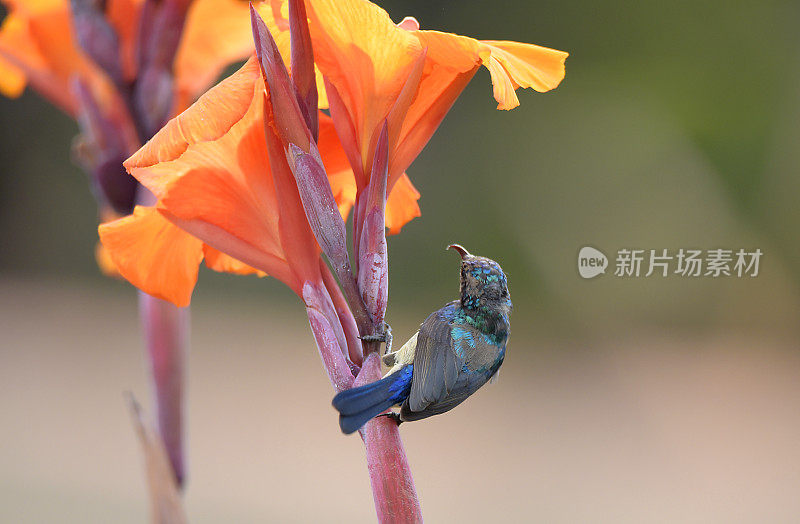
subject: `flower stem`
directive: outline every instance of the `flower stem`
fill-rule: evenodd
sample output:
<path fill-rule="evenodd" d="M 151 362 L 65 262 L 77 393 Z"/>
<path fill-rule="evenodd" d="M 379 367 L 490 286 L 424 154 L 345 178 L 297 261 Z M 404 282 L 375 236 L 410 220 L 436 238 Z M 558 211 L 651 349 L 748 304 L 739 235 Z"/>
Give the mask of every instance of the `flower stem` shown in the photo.
<path fill-rule="evenodd" d="M 380 522 L 422 522 L 422 516 L 411 473 L 396 423 L 383 416 L 369 421 L 360 431 L 365 446 L 367 463 L 377 515 Z M 304 289 L 304 297 L 310 324 L 325 368 L 336 390 L 340 391 L 381 379 L 380 358 L 376 351 L 368 354 L 357 376 L 353 381 L 354 368 L 348 366 L 329 323 L 322 314 L 320 304 L 330 299 L 324 295 L 325 286 L 313 286 L 309 284 Z"/>
<path fill-rule="evenodd" d="M 139 291 L 139 306 L 141 322 L 146 345 L 154 396 L 158 432 L 161 437 L 172 467 L 178 486 L 182 488 L 185 476 L 183 441 L 183 398 L 185 357 L 188 340 L 189 312 L 188 308 L 178 308 L 167 302 Z"/>
<path fill-rule="evenodd" d="M 359 335 L 358 327 L 344 296 L 327 264 L 320 257 L 320 269 L 325 287 L 330 295 L 335 307 L 340 322 L 344 331 L 347 343 L 350 360 L 356 365 L 360 367 L 363 359 L 363 355 L 362 344 Z"/>
<path fill-rule="evenodd" d="M 175 481 L 170 463 L 162 440 L 144 419 L 141 408 L 131 393 L 125 395 L 137 435 L 143 452 L 151 507 L 151 522 L 155 524 L 184 524 L 188 522 L 183 507 L 180 494 L 180 490 Z"/>
<path fill-rule="evenodd" d="M 422 515 L 411 472 L 396 422 L 386 417 L 377 417 L 368 422 L 360 431 L 365 446 L 368 469 L 378 521 L 382 523 L 401 523 L 423 522 Z M 360 374 L 354 386 L 364 383 L 372 382 L 381 378 L 380 359 L 376 353 L 371 353 L 366 358 Z"/>

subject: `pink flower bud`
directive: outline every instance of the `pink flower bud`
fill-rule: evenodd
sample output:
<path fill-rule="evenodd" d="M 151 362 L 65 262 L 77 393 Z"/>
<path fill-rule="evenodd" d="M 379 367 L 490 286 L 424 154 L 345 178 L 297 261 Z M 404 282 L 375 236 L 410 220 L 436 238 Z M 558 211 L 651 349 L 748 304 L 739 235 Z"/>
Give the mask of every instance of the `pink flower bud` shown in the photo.
<path fill-rule="evenodd" d="M 304 1 L 300 0 L 289 0 L 289 16 L 291 47 L 291 65 L 292 73 L 291 78 L 295 88 L 299 106 L 308 127 L 314 140 L 318 140 L 319 133 L 318 110 L 318 94 L 316 84 L 316 78 L 312 45 Z"/>
<path fill-rule="evenodd" d="M 361 198 L 366 197 L 366 202 L 363 206 L 364 212 L 359 215 L 363 222 L 360 228 L 358 274 L 358 284 L 366 307 L 374 324 L 379 326 L 383 324 L 388 295 L 388 265 L 385 226 L 386 193 L 388 172 L 388 128 L 385 120 L 374 153 L 370 182 L 367 187 L 366 195 L 361 194 Z"/>

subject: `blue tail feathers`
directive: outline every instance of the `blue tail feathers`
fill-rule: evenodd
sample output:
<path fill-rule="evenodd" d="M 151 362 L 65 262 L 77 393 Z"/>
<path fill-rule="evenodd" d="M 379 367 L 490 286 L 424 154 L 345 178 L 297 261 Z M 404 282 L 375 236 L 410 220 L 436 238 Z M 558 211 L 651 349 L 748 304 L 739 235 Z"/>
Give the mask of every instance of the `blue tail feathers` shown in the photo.
<path fill-rule="evenodd" d="M 376 382 L 343 391 L 336 395 L 332 402 L 333 406 L 340 414 L 339 420 L 341 429 L 346 435 L 356 431 L 370 420 L 390 407 L 403 401 L 409 396 L 410 392 L 413 373 L 413 365 L 409 365 Z"/>

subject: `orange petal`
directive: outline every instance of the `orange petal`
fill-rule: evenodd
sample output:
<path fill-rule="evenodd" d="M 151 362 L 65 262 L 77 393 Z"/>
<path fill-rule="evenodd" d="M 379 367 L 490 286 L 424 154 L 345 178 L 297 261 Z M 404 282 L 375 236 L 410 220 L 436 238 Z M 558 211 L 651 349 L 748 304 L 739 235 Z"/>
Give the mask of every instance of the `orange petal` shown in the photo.
<path fill-rule="evenodd" d="M 293 252 L 286 251 L 293 246 L 284 242 L 282 225 L 294 221 L 284 218 L 282 209 L 290 204 L 291 196 L 278 198 L 271 168 L 265 139 L 263 82 L 257 68 L 246 66 L 235 75 L 210 91 L 188 110 L 172 121 L 142 150 L 128 162 L 131 173 L 159 198 L 159 207 L 169 220 L 213 248 L 245 264 L 278 278 L 297 291 L 301 289 L 302 279 L 298 279 L 298 265 L 308 264 L 303 256 L 299 261 Z M 145 164 L 160 157 L 162 161 L 152 165 Z M 298 199 L 299 217 L 305 219 Z M 245 102 L 250 103 L 243 115 L 241 109 Z M 310 249 L 317 249 L 312 236 Z M 318 272 L 315 251 L 314 270 Z M 280 158 L 285 162 L 282 149 Z"/>
<path fill-rule="evenodd" d="M 366 173 L 369 167 L 369 146 L 372 135 L 386 117 L 403 87 L 416 59 L 422 51 L 419 40 L 409 32 L 394 25 L 385 11 L 372 3 L 358 0 L 320 0 L 309 3 L 308 8 L 315 59 L 321 71 L 338 92 L 350 114 L 358 144 L 361 150 L 362 167 Z"/>
<path fill-rule="evenodd" d="M 119 37 L 120 53 L 123 69 L 123 73 L 126 79 L 132 80 L 136 72 L 136 56 L 137 32 L 142 5 L 145 0 L 108 0 L 106 10 L 107 18 Z"/>
<path fill-rule="evenodd" d="M 416 96 L 407 111 L 395 147 L 390 156 L 390 188 L 419 154 L 427 143 L 455 101 L 480 67 L 479 44 L 476 40 L 467 37 L 435 31 L 414 31 L 426 50 L 426 63 Z"/>
<path fill-rule="evenodd" d="M 4 70 L 0 84 L 0 89 L 12 92 L 21 88 L 21 75 L 25 76 L 27 81 L 35 90 L 68 113 L 74 115 L 77 105 L 71 94 L 70 83 L 73 76 L 79 76 L 90 86 L 103 107 L 109 112 L 113 112 L 112 107 L 113 87 L 105 76 L 79 49 L 73 34 L 69 3 L 65 0 L 34 0 L 25 2 L 15 1 L 8 2 L 10 13 L 4 22 L 0 37 L 0 68 L 12 71 L 12 75 L 6 79 Z"/>
<path fill-rule="evenodd" d="M 481 61 L 480 54 L 480 45 L 478 41 L 472 38 L 451 33 L 432 30 L 412 31 L 419 38 L 423 46 L 427 48 L 427 54 L 429 62 L 428 70 L 437 67 L 443 67 L 458 72 L 466 72 L 480 65 Z"/>
<path fill-rule="evenodd" d="M 386 215 L 386 226 L 390 229 L 389 234 L 395 234 L 399 233 L 402 227 L 412 219 L 421 216 L 420 209 L 417 202 L 421 195 L 415 188 L 406 174 L 403 174 L 398 180 L 391 191 L 387 200 Z"/>
<path fill-rule="evenodd" d="M 95 248 L 95 259 L 102 274 L 109 277 L 116 278 L 123 278 L 110 256 L 107 249 L 98 241 Z M 99 210 L 100 223 L 108 223 L 123 217 L 117 213 L 110 207 L 102 206 Z"/>
<path fill-rule="evenodd" d="M 23 10 L 27 13 L 34 15 L 49 12 L 55 9 L 59 9 L 68 5 L 68 0 L 3 0 L 3 2 L 11 10 Z"/>
<path fill-rule="evenodd" d="M 511 109 L 519 105 L 519 101 L 514 91 L 517 87 L 532 88 L 539 92 L 545 92 L 557 87 L 565 75 L 565 63 L 568 53 L 536 45 L 505 41 L 482 41 L 483 47 L 481 54 L 484 64 L 490 71 L 494 88 L 494 95 L 499 104 L 498 109 Z"/>
<path fill-rule="evenodd" d="M 481 63 L 490 71 L 494 88 L 494 96 L 500 102 L 499 109 L 510 109 L 520 104 L 514 90 L 519 87 L 531 87 L 538 91 L 545 91 L 555 88 L 564 76 L 564 63 L 567 53 L 529 44 L 513 42 L 488 41 L 482 42 L 463 36 L 435 31 L 415 31 L 427 52 L 427 65 L 416 97 L 406 116 L 398 145 L 390 164 L 390 177 L 397 177 L 406 170 L 422 149 L 473 75 Z"/>
<path fill-rule="evenodd" d="M 245 264 L 238 260 L 207 245 L 203 245 L 203 249 L 206 266 L 218 272 L 225 272 L 242 275 L 256 274 L 260 277 L 268 276 L 265 273 Z"/>
<path fill-rule="evenodd" d="M 505 110 L 509 110 L 519 106 L 519 101 L 515 91 L 515 87 L 509 76 L 494 55 L 489 55 L 484 62 L 484 64 L 490 72 L 492 82 L 494 98 L 498 101 L 498 109 Z"/>
<path fill-rule="evenodd" d="M 195 0 L 188 14 L 183 37 L 175 60 L 177 111 L 181 111 L 201 94 L 222 72 L 227 65 L 247 57 L 253 52 L 253 39 L 247 2 L 240 0 Z M 281 21 L 288 23 L 282 18 L 274 18 L 270 3 L 261 2 L 254 4 L 268 26 L 286 63 L 289 64 L 290 48 L 288 26 L 282 27 Z M 322 110 L 328 107 L 321 73 L 317 68 L 317 77 L 319 106 Z M 288 4 L 283 4 L 282 9 L 287 12 Z M 116 0 L 120 1 L 142 1 L 140 0 Z"/>
<path fill-rule="evenodd" d="M 175 61 L 176 87 L 179 93 L 177 98 L 191 102 L 214 82 L 228 64 L 248 57 L 253 52 L 253 42 L 250 21 L 248 3 L 240 0 L 194 0 L 188 12 L 181 41 Z"/>
<path fill-rule="evenodd" d="M 70 114 L 74 113 L 75 103 L 70 95 L 65 79 L 58 76 L 40 50 L 33 29 L 33 17 L 40 16 L 54 18 L 63 21 L 63 31 L 69 31 L 69 22 L 64 5 L 44 6 L 17 4 L 11 4 L 8 16 L 4 19 L 0 35 L 0 89 L 7 96 L 15 96 L 21 92 L 26 82 L 31 84 L 39 93 Z"/>
<path fill-rule="evenodd" d="M 355 200 L 356 190 L 355 178 L 346 155 L 340 142 L 331 118 L 320 112 L 319 117 L 320 126 L 318 146 L 329 181 L 340 212 L 345 221 Z"/>
<path fill-rule="evenodd" d="M 536 45 L 509 41 L 496 41 L 492 40 L 480 41 L 468 37 L 436 31 L 419 31 L 415 33 L 428 49 L 429 60 L 439 67 L 465 72 L 482 63 L 491 73 L 495 97 L 498 101 L 501 109 L 510 109 L 517 106 L 519 102 L 514 92 L 518 87 L 531 88 L 540 92 L 546 92 L 558 86 L 565 74 L 564 64 L 568 53 Z"/>
<path fill-rule="evenodd" d="M 273 105 L 264 94 L 264 115 L 263 135 L 265 139 L 272 171 L 275 196 L 278 203 L 280 216 L 277 229 L 286 259 L 290 263 L 294 278 L 292 281 L 283 280 L 302 298 L 303 288 L 307 280 L 318 281 L 321 277 L 319 270 L 319 257 L 320 249 L 309 226 L 294 176 L 288 164 L 282 140 L 275 131 L 276 125 L 274 120 Z"/>
<path fill-rule="evenodd" d="M 279 181 L 274 174 L 265 135 L 264 109 L 265 91 L 258 65 L 252 59 L 243 68 L 201 97 L 193 106 L 171 121 L 145 146 L 125 163 L 128 170 L 159 198 L 159 209 L 171 222 L 206 243 L 210 268 L 245 273 L 259 270 L 281 280 L 300 293 L 307 273 L 319 274 L 317 245 L 307 226 L 291 172 Z M 330 119 L 321 114 L 320 153 L 331 174 L 345 180 L 352 175 Z M 281 144 L 275 160 L 286 164 Z"/>
<path fill-rule="evenodd" d="M 504 68 L 516 86 L 526 88 L 532 88 L 539 92 L 545 92 L 556 88 L 565 77 L 565 61 L 569 53 L 536 45 L 509 41 L 482 41 L 490 50 L 492 54 Z"/>
<path fill-rule="evenodd" d="M 394 184 L 422 149 L 480 65 L 485 65 L 490 71 L 499 108 L 509 109 L 519 104 L 514 90 L 519 87 L 530 87 L 539 91 L 546 91 L 557 86 L 563 76 L 566 53 L 529 44 L 498 41 L 481 42 L 472 38 L 436 31 L 420 31 L 416 20 L 408 19 L 397 25 L 392 24 L 386 12 L 369 2 L 361 0 L 314 0 L 309 3 L 310 27 L 317 61 L 328 82 L 336 91 L 329 94 L 337 107 L 331 110 L 347 136 L 346 119 L 352 126 L 351 141 L 355 142 L 362 161 L 355 168 L 356 173 L 368 173 L 370 154 L 380 124 L 390 111 L 404 116 L 402 122 L 390 121 L 390 187 Z M 426 57 L 419 85 L 410 105 L 402 90 L 423 48 Z M 366 182 L 358 180 L 359 188 Z"/>
<path fill-rule="evenodd" d="M 46 62 L 48 68 L 66 87 L 69 78 L 76 73 L 87 77 L 100 74 L 89 60 L 83 54 L 74 38 L 69 7 L 66 1 L 58 8 L 54 8 L 31 17 L 28 21 L 28 28 L 39 52 Z"/>
<path fill-rule="evenodd" d="M 202 242 L 173 225 L 156 208 L 137 206 L 133 214 L 115 221 L 103 224 L 99 228 L 100 239 L 107 250 L 114 264 L 125 278 L 144 292 L 171 302 L 179 307 L 188 306 L 197 279 L 198 267 L 203 257 Z"/>
<path fill-rule="evenodd" d="M 267 155 L 262 116 L 263 102 L 261 97 L 255 97 L 250 109 L 241 120 L 232 126 L 230 130 L 217 140 L 191 144 L 177 160 L 161 163 L 149 168 L 134 170 L 134 175 L 140 174 L 140 180 L 156 180 L 163 184 L 159 193 L 160 205 L 173 216 L 185 222 L 196 222 L 213 226 L 215 233 L 214 237 L 199 236 L 209 245 L 277 277 L 284 273 L 275 264 L 285 266 L 286 262 L 278 233 L 279 211 Z M 237 251 L 241 246 L 242 242 L 253 252 L 248 256 Z M 237 247 L 225 245 L 226 240 L 232 240 Z M 222 231 L 233 239 L 216 235 Z M 266 255 L 264 259 L 252 260 L 259 255 Z"/>
<path fill-rule="evenodd" d="M 26 82 L 24 71 L 3 58 L 9 53 L 14 53 L 17 60 L 30 63 L 32 67 L 41 67 L 43 62 L 28 34 L 25 21 L 12 12 L 3 21 L 2 28 L 0 28 L 0 90 L 5 96 L 16 97 L 20 95 L 24 89 Z"/>
<path fill-rule="evenodd" d="M 22 71 L 10 64 L 0 61 L 0 93 L 11 98 L 15 98 L 21 95 L 24 90 L 26 83 L 25 75 Z"/>
<path fill-rule="evenodd" d="M 210 90 L 188 109 L 173 119 L 146 144 L 125 162 L 126 167 L 135 177 L 137 168 L 149 167 L 161 162 L 174 160 L 184 153 L 190 144 L 212 141 L 221 137 L 237 122 L 241 120 L 253 101 L 255 81 L 260 79 L 260 71 L 257 63 L 252 57 L 242 68 Z M 163 181 L 143 179 L 139 180 L 157 195 Z"/>
<path fill-rule="evenodd" d="M 223 229 L 213 224 L 200 220 L 182 220 L 162 209 L 158 210 L 172 223 L 192 236 L 205 241 L 204 245 L 225 253 L 232 258 L 255 268 L 270 268 L 270 275 L 295 288 L 296 279 L 290 267 L 286 261 L 269 254 L 258 251 L 253 245 L 232 235 Z M 222 250 L 216 248 L 215 246 L 222 246 Z"/>
<path fill-rule="evenodd" d="M 122 278 L 122 276 L 112 260 L 108 251 L 101 242 L 98 242 L 95 247 L 95 259 L 99 269 L 104 276 L 115 278 Z"/>

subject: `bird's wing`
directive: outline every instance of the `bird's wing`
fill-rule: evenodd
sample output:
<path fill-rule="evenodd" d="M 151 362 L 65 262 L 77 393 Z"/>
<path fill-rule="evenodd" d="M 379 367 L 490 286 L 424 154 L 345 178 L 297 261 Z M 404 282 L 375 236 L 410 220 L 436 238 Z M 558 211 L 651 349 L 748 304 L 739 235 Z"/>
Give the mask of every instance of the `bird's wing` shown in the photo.
<path fill-rule="evenodd" d="M 463 361 L 453 350 L 453 344 L 450 321 L 438 310 L 432 314 L 423 322 L 418 335 L 414 359 L 414 366 L 412 387 L 409 399 L 410 408 L 414 411 L 422 411 L 429 405 L 444 399 L 455 384 L 460 370 L 463 365 Z"/>
<path fill-rule="evenodd" d="M 412 392 L 407 403 L 403 404 L 401 411 L 401 419 L 405 421 L 417 420 L 446 412 L 458 405 L 483 385 L 489 378 L 489 373 L 474 372 L 468 371 L 468 365 L 460 370 L 453 386 L 449 388 L 443 396 L 429 403 L 425 404 L 414 404 L 413 390 L 416 378 L 412 382 Z M 420 409 L 413 409 L 415 405 Z M 414 370 L 416 371 L 416 364 Z"/>
<path fill-rule="evenodd" d="M 420 328 L 415 349 L 412 387 L 405 416 L 417 418 L 421 418 L 446 411 L 458 404 L 484 384 L 496 370 L 498 359 L 502 359 L 503 346 L 492 343 L 474 327 L 467 324 L 453 323 L 452 304 L 428 316 Z"/>

